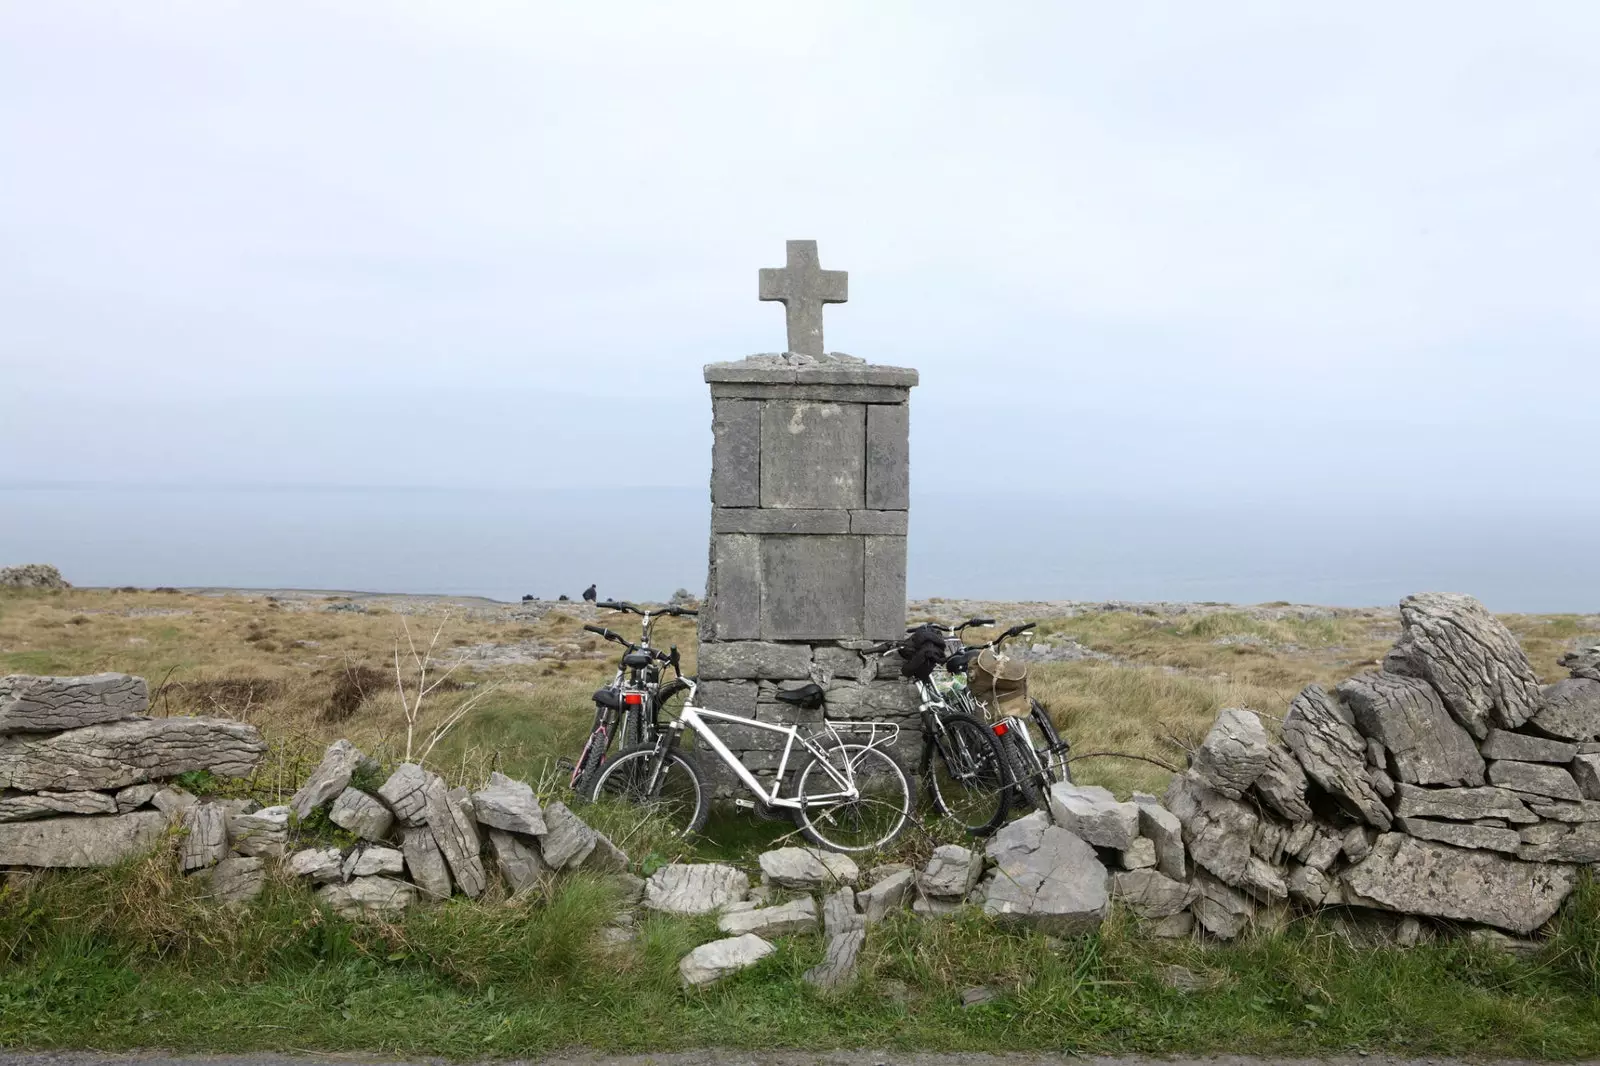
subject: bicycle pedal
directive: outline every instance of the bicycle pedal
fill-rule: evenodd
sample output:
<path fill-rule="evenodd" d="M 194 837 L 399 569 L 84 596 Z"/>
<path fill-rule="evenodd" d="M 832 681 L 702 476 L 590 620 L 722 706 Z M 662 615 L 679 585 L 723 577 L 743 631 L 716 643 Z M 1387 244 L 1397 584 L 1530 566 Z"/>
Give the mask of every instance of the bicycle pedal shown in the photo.
<path fill-rule="evenodd" d="M 557 769 L 570 772 L 576 769 L 576 764 L 574 760 L 564 757 L 559 757 L 554 761 Z"/>
<path fill-rule="evenodd" d="M 745 810 L 753 810 L 757 807 L 755 801 L 743 798 L 735 798 L 732 803 L 736 809 Z"/>

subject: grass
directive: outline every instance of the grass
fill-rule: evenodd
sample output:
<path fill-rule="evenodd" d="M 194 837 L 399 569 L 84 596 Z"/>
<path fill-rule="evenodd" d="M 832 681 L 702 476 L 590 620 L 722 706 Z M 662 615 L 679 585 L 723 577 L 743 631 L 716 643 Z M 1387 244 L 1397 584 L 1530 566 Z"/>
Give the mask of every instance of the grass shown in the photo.
<path fill-rule="evenodd" d="M 10 878 L 0 890 L 0 1046 L 350 1051 L 459 1057 L 524 1056 L 571 1045 L 639 1051 L 695 1046 L 1188 1052 L 1318 1053 L 1351 1050 L 1570 1058 L 1600 1052 L 1600 889 L 1584 886 L 1538 957 L 1518 960 L 1459 939 L 1405 950 L 1352 946 L 1327 919 L 1304 918 L 1227 946 L 1149 940 L 1130 916 L 1117 912 L 1096 935 L 1055 941 L 966 915 L 951 921 L 893 920 L 872 930 L 858 982 L 844 997 L 821 997 L 800 979 L 824 951 L 820 936 L 789 937 L 762 965 L 703 992 L 679 989 L 677 959 L 714 934 L 710 921 L 643 917 L 635 946 L 606 950 L 594 937 L 618 906 L 608 884 L 569 878 L 548 898 L 449 904 L 410 912 L 401 923 L 343 921 L 320 908 L 305 887 L 277 881 L 245 911 L 212 907 L 161 858 L 122 869 Z M 345 736 L 391 765 L 403 746 L 404 718 L 393 685 L 393 655 L 403 622 L 449 647 L 537 643 L 550 649 L 539 661 L 458 670 L 425 717 L 425 728 L 489 685 L 498 686 L 437 750 L 430 762 L 453 782 L 476 784 L 497 768 L 559 794 L 553 756 L 574 753 L 590 720 L 589 694 L 611 676 L 611 651 L 580 628 L 598 614 L 576 603 L 531 620 L 502 612 L 348 612 L 250 597 L 77 590 L 60 593 L 0 593 L 0 673 L 142 673 L 158 691 L 153 714 L 222 714 L 259 724 L 272 746 L 260 773 L 248 782 L 191 781 L 195 788 L 286 799 L 332 739 Z M 1329 684 L 1374 665 L 1399 631 L 1394 612 L 1345 612 L 1312 620 L 1224 610 L 1171 617 L 1120 610 L 1041 620 L 1039 641 L 1076 640 L 1112 659 L 1036 665 L 1032 681 L 1080 755 L 1115 751 L 1179 764 L 1222 707 L 1239 704 L 1275 716 L 1307 681 Z M 693 848 L 671 841 L 624 811 L 588 811 L 645 868 L 679 857 L 749 862 L 793 827 L 724 815 Z M 1546 681 L 1564 649 L 1600 639 L 1597 616 L 1507 617 Z M 1079 781 L 1160 792 L 1169 774 L 1151 762 L 1094 756 L 1073 764 Z M 1182 965 L 1214 981 L 1201 992 L 1178 993 L 1159 980 L 1167 965 Z M 691 625 L 668 621 L 657 633 L 694 659 Z M 1001 993 L 990 1005 L 962 1010 L 960 991 L 982 983 Z M 940 839 L 913 832 L 899 854 L 915 862 Z"/>

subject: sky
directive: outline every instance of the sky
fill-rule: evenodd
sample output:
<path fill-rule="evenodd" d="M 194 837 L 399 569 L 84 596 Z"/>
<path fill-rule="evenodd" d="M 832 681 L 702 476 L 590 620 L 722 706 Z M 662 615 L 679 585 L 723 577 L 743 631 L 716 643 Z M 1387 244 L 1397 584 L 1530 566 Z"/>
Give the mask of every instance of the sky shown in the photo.
<path fill-rule="evenodd" d="M 1403 522 L 1409 514 L 1545 524 L 1600 516 L 1595 471 L 1600 318 L 1600 7 L 1585 2 L 1477 3 L 834 3 L 97 3 L 0 1 L 0 485 L 381 486 L 518 489 L 705 486 L 711 413 L 700 365 L 783 347 L 783 309 L 756 301 L 757 268 L 782 264 L 785 238 L 818 239 L 823 267 L 850 271 L 850 302 L 827 309 L 828 348 L 922 371 L 912 402 L 914 484 L 1144 505 L 1189 499 L 1257 520 L 1322 513 L 1330 523 Z"/>

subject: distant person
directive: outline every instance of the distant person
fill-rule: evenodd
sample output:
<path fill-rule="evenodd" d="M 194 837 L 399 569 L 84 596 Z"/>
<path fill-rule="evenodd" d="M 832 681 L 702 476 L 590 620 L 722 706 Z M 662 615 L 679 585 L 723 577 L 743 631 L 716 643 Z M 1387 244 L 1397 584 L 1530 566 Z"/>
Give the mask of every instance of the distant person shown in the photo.
<path fill-rule="evenodd" d="M 597 598 L 596 585 L 592 583 L 582 594 L 583 600 L 590 603 L 595 602 Z"/>

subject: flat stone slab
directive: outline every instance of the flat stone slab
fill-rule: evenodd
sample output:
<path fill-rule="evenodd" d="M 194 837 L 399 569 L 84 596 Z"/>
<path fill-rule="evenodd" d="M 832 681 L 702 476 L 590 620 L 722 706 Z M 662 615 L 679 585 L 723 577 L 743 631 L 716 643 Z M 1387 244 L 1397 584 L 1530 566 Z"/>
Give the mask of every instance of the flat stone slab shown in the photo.
<path fill-rule="evenodd" d="M 424 900 L 447 900 L 453 893 L 453 883 L 447 863 L 430 829 L 424 826 L 403 826 L 400 833 L 407 871 Z"/>
<path fill-rule="evenodd" d="M 644 907 L 674 914 L 706 914 L 716 912 L 728 904 L 745 899 L 750 887 L 748 875 L 734 867 L 719 863 L 689 864 L 674 863 L 659 868 L 646 880 Z"/>
<path fill-rule="evenodd" d="M 847 984 L 854 976 L 859 955 L 864 945 L 865 930 L 852 930 L 829 936 L 824 960 L 804 973 L 803 978 L 807 983 L 823 991 L 833 991 Z"/>
<path fill-rule="evenodd" d="M 785 888 L 809 891 L 834 888 L 843 885 L 853 886 L 860 880 L 860 872 L 856 863 L 848 855 L 803 847 L 786 847 L 765 852 L 760 855 L 758 861 L 764 880 Z"/>
<path fill-rule="evenodd" d="M 290 808 L 285 804 L 229 816 L 227 827 L 229 843 L 238 854 L 249 856 L 271 855 L 280 857 L 288 844 Z"/>
<path fill-rule="evenodd" d="M 1472 597 L 1458 594 L 1428 593 L 1406 597 L 1400 605 L 1404 633 L 1399 649 L 1414 670 L 1437 690 L 1451 714 L 1477 738 L 1484 738 L 1491 724 L 1512 730 L 1526 722 L 1542 706 L 1538 682 L 1527 656 L 1510 631 Z"/>
<path fill-rule="evenodd" d="M 573 870 L 581 868 L 601 872 L 620 872 L 626 868 L 629 859 L 610 840 L 588 825 L 560 801 L 552 801 L 543 810 L 547 831 L 540 839 L 542 857 L 547 864 L 556 870 Z"/>
<path fill-rule="evenodd" d="M 1410 914 L 1487 924 L 1519 935 L 1534 931 L 1551 918 L 1576 885 L 1579 871 L 1567 865 L 1521 862 L 1489 851 L 1460 849 L 1445 844 L 1421 841 L 1400 833 L 1381 834 L 1367 857 L 1343 873 L 1342 879 L 1354 902 Z"/>
<path fill-rule="evenodd" d="M 1332 796 L 1346 811 L 1380 829 L 1388 829 L 1391 823 L 1390 811 L 1376 791 L 1367 773 L 1366 741 L 1356 729 L 1354 716 L 1348 708 L 1328 694 L 1321 686 L 1313 684 L 1305 688 L 1290 704 L 1282 726 L 1283 739 L 1300 763 L 1309 778 Z"/>
<path fill-rule="evenodd" d="M 680 977 L 685 986 L 694 987 L 709 984 L 754 965 L 776 950 L 772 944 L 753 934 L 746 934 L 714 941 L 697 947 L 679 962 Z"/>
<path fill-rule="evenodd" d="M 1220 711 L 1210 730 L 1193 756 L 1191 770 L 1214 790 L 1232 799 L 1238 799 L 1266 769 L 1269 756 L 1269 739 L 1257 715 L 1243 708 L 1226 708 Z"/>
<path fill-rule="evenodd" d="M 417 890 L 410 883 L 385 877 L 360 877 L 343 884 L 328 884 L 317 890 L 316 895 L 334 911 L 344 917 L 355 918 L 366 916 L 392 916 L 401 913 L 417 900 Z"/>
<path fill-rule="evenodd" d="M 530 785 L 492 771 L 488 786 L 472 794 L 474 812 L 479 823 L 506 831 L 533 836 L 543 836 L 548 830 L 538 801 Z"/>
<path fill-rule="evenodd" d="M 764 938 L 815 931 L 820 927 L 816 901 L 808 895 L 780 905 L 755 908 L 725 913 L 719 918 L 718 929 L 731 937 L 752 933 Z"/>
<path fill-rule="evenodd" d="M 487 875 L 481 859 L 482 844 L 473 816 L 470 796 L 464 788 L 446 790 L 441 779 L 434 777 L 425 791 L 425 813 L 427 825 L 449 868 L 456 886 L 464 895 L 474 899 L 481 897 L 487 886 Z"/>
<path fill-rule="evenodd" d="M 368 758 L 348 740 L 341 739 L 328 746 L 318 766 L 291 799 L 288 806 L 298 819 L 304 820 L 316 809 L 334 800 L 347 788 L 354 773 Z"/>
<path fill-rule="evenodd" d="M 1396 819 L 1396 830 L 1421 839 L 1450 844 L 1458 847 L 1491 850 L 1516 855 L 1523 842 L 1516 830 L 1456 822 L 1401 817 Z"/>
<path fill-rule="evenodd" d="M 1478 786 L 1484 783 L 1484 763 L 1470 733 L 1454 720 L 1435 690 L 1427 681 L 1380 672 L 1357 675 L 1337 685 L 1336 693 L 1351 709 L 1362 735 L 1382 743 L 1399 780 L 1413 784 Z"/>
<path fill-rule="evenodd" d="M 336 798 L 329 814 L 330 821 L 366 840 L 379 841 L 386 839 L 396 819 L 387 806 L 378 800 L 357 789 L 347 787 Z"/>
<path fill-rule="evenodd" d="M 146 810 L 117 815 L 60 817 L 0 825 L 0 866 L 46 867 L 50 868 L 111 866 L 152 852 L 164 838 L 169 824 L 167 816 L 160 811 Z"/>
<path fill-rule="evenodd" d="M 148 710 L 148 690 L 145 678 L 119 673 L 104 673 L 94 675 L 62 677 L 42 677 L 15 675 L 0 678 L 0 733 L 25 732 L 51 732 L 116 721 L 143 714 Z"/>
<path fill-rule="evenodd" d="M 1043 812 L 1036 812 L 1001 828 L 986 844 L 986 852 L 997 864 L 984 883 L 984 913 L 1007 920 L 1020 921 L 1051 935 L 1075 934 L 1096 929 L 1109 911 L 1109 875 L 1092 847 L 1073 833 L 1049 823 Z"/>
<path fill-rule="evenodd" d="M 1135 805 L 1138 809 L 1140 834 L 1151 841 L 1154 847 L 1156 868 L 1166 876 L 1178 881 L 1186 881 L 1188 877 L 1186 851 L 1182 838 L 1182 825 L 1175 815 L 1152 796 L 1136 797 Z"/>
<path fill-rule="evenodd" d="M 28 820 L 64 814 L 76 814 L 85 815 L 115 813 L 120 809 L 114 797 L 102 792 L 56 792 L 24 793 L 0 797 L 0 823 Z"/>
<path fill-rule="evenodd" d="M 1154 869 L 1147 869 L 1112 873 L 1111 894 L 1136 914 L 1145 918 L 1162 918 L 1185 911 L 1198 896 L 1199 890 L 1191 885 L 1173 880 Z"/>
<path fill-rule="evenodd" d="M 549 865 L 545 863 L 533 842 L 496 827 L 489 827 L 487 831 L 491 849 L 497 864 L 514 896 L 542 887 L 552 873 Z"/>
<path fill-rule="evenodd" d="M 198 770 L 209 770 L 222 777 L 243 777 L 254 771 L 267 746 L 255 726 L 226 719 L 174 717 L 156 719 L 136 718 L 52 734 L 18 733 L 0 737 L 0 787 L 31 791 L 109 790 Z"/>
<path fill-rule="evenodd" d="M 1577 744 L 1554 740 L 1491 727 L 1487 737 L 1479 748 L 1485 759 L 1562 764 L 1570 763 L 1577 755 Z"/>
<path fill-rule="evenodd" d="M 291 853 L 284 860 L 283 869 L 288 875 L 306 878 L 317 883 L 335 883 L 343 880 L 343 857 L 337 847 L 301 849 Z"/>
<path fill-rule="evenodd" d="M 421 826 L 426 823 L 426 791 L 434 775 L 415 764 L 406 763 L 400 765 L 378 790 L 378 795 L 393 813 L 402 825 L 412 827 Z"/>
<path fill-rule="evenodd" d="M 964 900 L 977 883 L 984 867 L 983 855 L 959 845 L 949 844 L 936 847 L 917 884 L 923 893 L 936 898 Z"/>
<path fill-rule="evenodd" d="M 378 846 L 356 847 L 346 859 L 341 870 L 344 879 L 381 875 L 398 877 L 405 871 L 404 854 L 400 849 Z"/>
<path fill-rule="evenodd" d="M 737 679 L 791 680 L 809 680 L 811 665 L 811 650 L 806 644 L 788 644 L 751 640 L 719 642 L 701 642 L 697 664 L 698 677 L 710 680 Z"/>
<path fill-rule="evenodd" d="M 900 870 L 880 879 L 870 887 L 857 893 L 857 902 L 867 923 L 874 923 L 882 920 L 892 913 L 904 909 L 911 897 L 915 887 L 916 873 L 910 870 Z"/>
<path fill-rule="evenodd" d="M 180 869 L 187 872 L 213 866 L 228 854 L 227 815 L 223 807 L 216 803 L 201 803 L 185 809 L 182 815 L 183 838 L 179 850 Z"/>
<path fill-rule="evenodd" d="M 1550 736 L 1573 741 L 1589 741 L 1600 737 L 1600 678 L 1574 677 L 1544 687 L 1541 691 L 1543 705 L 1530 719 L 1530 727 Z"/>
<path fill-rule="evenodd" d="M 1428 789 L 1401 783 L 1397 788 L 1397 801 L 1395 812 L 1397 816 L 1441 819 L 1472 822 L 1481 819 L 1499 819 L 1514 824 L 1528 824 L 1538 821 L 1538 816 L 1525 805 L 1523 797 L 1510 790 L 1493 786 L 1447 789 Z"/>
<path fill-rule="evenodd" d="M 1093 845 L 1118 850 L 1126 850 L 1138 834 L 1139 814 L 1137 804 L 1118 802 L 1110 791 L 1096 786 L 1080 786 L 1062 782 L 1051 786 L 1049 793 L 1050 816 L 1056 824 Z"/>
<path fill-rule="evenodd" d="M 1210 789 L 1194 775 L 1186 773 L 1172 778 L 1167 795 L 1167 806 L 1183 824 L 1183 837 L 1190 859 L 1227 884 L 1240 886 L 1251 872 L 1252 845 L 1261 818 L 1253 804 L 1229 798 Z"/>
<path fill-rule="evenodd" d="M 1562 800 L 1577 801 L 1583 798 L 1575 780 L 1564 768 L 1547 764 L 1497 760 L 1489 764 L 1489 780 L 1494 785 L 1521 792 Z"/>
<path fill-rule="evenodd" d="M 264 889 L 266 876 L 265 863 L 262 858 L 251 856 L 231 856 L 223 859 L 210 869 L 196 875 L 207 883 L 209 897 L 220 904 L 241 905 L 255 899 Z"/>

